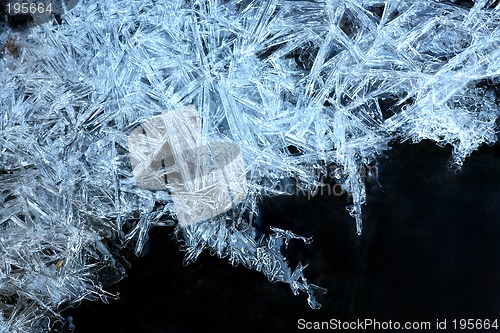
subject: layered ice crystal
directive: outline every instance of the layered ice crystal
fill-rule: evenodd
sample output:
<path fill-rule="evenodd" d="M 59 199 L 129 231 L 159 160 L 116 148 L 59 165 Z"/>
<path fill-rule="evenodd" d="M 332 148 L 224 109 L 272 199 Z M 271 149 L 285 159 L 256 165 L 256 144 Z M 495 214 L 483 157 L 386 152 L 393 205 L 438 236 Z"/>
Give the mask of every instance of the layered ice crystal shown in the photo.
<path fill-rule="evenodd" d="M 279 185 L 292 179 L 296 187 L 313 195 L 326 179 L 327 168 L 351 200 L 347 208 L 355 221 L 355 232 L 362 232 L 362 206 L 366 203 L 365 168 L 377 163 L 377 158 L 399 141 L 430 139 L 440 145 L 452 145 L 451 164 L 458 168 L 479 145 L 495 143 L 499 100 L 500 48 L 499 6 L 492 0 L 479 0 L 470 8 L 447 1 L 354 0 L 350 1 L 227 0 L 111 1 L 96 2 L 83 0 L 59 18 L 21 31 L 11 29 L 5 22 L 1 28 L 0 113 L 0 331 L 11 332 L 41 331 L 48 325 L 44 317 L 60 319 L 58 311 L 83 299 L 106 299 L 105 287 L 124 277 L 122 250 L 132 241 L 139 254 L 152 224 L 173 226 L 190 263 L 205 249 L 236 264 L 262 271 L 270 280 L 288 283 L 294 292 L 307 292 L 313 309 L 320 306 L 314 296 L 325 291 L 307 282 L 302 267 L 290 268 L 281 251 L 291 239 L 311 240 L 274 227 L 266 237 L 257 239 L 254 224 L 260 198 L 265 195 L 287 195 Z M 155 121 L 176 113 L 181 117 L 191 112 L 199 140 L 194 146 L 180 143 L 182 155 L 168 154 L 168 139 L 160 134 L 157 149 L 134 149 L 134 145 L 154 138 Z M 211 164 L 207 177 L 194 177 L 193 188 L 183 192 L 171 181 L 177 178 L 167 162 L 171 156 L 176 162 Z M 232 170 L 214 168 L 218 155 Z M 234 180 L 244 185 L 244 192 L 234 194 Z M 199 213 L 188 210 L 194 204 L 201 206 Z M 214 193 L 207 184 L 220 187 Z"/>

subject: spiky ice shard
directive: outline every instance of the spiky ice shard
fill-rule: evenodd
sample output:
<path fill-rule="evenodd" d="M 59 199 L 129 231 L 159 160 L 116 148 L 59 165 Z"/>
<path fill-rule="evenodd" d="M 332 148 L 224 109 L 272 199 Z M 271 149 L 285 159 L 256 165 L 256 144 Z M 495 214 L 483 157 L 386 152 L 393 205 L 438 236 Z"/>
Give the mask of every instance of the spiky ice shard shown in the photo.
<path fill-rule="evenodd" d="M 291 180 L 300 189 L 313 193 L 322 185 L 327 167 L 353 201 L 348 208 L 356 222 L 356 232 L 361 233 L 361 208 L 365 201 L 365 167 L 376 163 L 376 158 L 398 141 L 430 139 L 440 145 L 453 145 L 452 164 L 459 168 L 467 156 L 484 143 L 494 143 L 499 97 L 500 15 L 492 1 L 479 0 L 470 8 L 443 1 L 287 1 L 283 0 L 197 1 L 178 0 L 164 1 L 82 1 L 62 17 L 62 23 L 50 22 L 19 33 L 3 25 L 0 40 L 7 47 L 2 53 L 0 72 L 0 301 L 0 332 L 41 331 L 45 316 L 57 318 L 60 309 L 86 298 L 107 298 L 103 287 L 124 277 L 121 250 L 132 240 L 140 253 L 151 225 L 176 225 L 178 209 L 169 191 L 141 187 L 134 176 L 128 138 L 132 131 L 153 118 L 194 104 L 204 138 L 211 141 L 231 142 L 237 145 L 245 168 L 247 195 L 230 209 L 214 217 L 188 225 L 177 225 L 175 231 L 185 250 L 187 263 L 193 261 L 206 248 L 233 263 L 262 271 L 270 280 L 288 282 L 294 292 L 303 291 L 309 293 L 311 307 L 320 307 L 313 296 L 322 289 L 308 283 L 300 266 L 295 270 L 289 268 L 280 250 L 290 239 L 302 237 L 274 228 L 267 238 L 256 239 L 253 223 L 262 195 L 286 195 L 282 185 Z"/>

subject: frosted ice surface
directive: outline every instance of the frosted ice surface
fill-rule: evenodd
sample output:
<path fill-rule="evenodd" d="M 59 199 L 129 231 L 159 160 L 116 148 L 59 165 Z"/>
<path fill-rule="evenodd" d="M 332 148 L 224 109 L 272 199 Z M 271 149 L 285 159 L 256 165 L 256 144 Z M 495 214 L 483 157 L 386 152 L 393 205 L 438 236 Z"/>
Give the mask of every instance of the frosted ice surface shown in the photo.
<path fill-rule="evenodd" d="M 325 291 L 306 281 L 302 266 L 292 270 L 281 253 L 290 239 L 311 240 L 283 230 L 273 229 L 267 237 L 255 239 L 254 221 L 262 195 L 287 195 L 281 185 L 288 182 L 313 195 L 324 181 L 327 168 L 352 199 L 347 208 L 355 221 L 355 232 L 362 232 L 362 208 L 366 201 L 365 167 L 376 164 L 379 156 L 397 142 L 429 140 L 454 147 L 450 161 L 457 169 L 478 146 L 495 143 L 500 69 L 500 13 L 494 1 L 478 0 L 471 9 L 446 1 L 355 0 L 349 1 L 225 0 L 203 1 L 174 0 L 159 2 L 149 0 L 96 2 L 83 0 L 60 19 L 22 31 L 1 24 L 0 109 L 0 309 L 0 331 L 19 332 L 41 325 L 45 316 L 57 317 L 59 310 L 82 299 L 107 298 L 105 287 L 125 276 L 120 251 L 131 241 L 139 254 L 152 225 L 176 225 L 176 233 L 186 253 L 186 262 L 192 262 L 205 248 L 230 261 L 263 272 L 270 280 L 288 283 L 294 293 L 307 292 L 312 308 L 320 307 L 314 296 Z M 106 267 L 111 273 L 105 282 L 98 279 L 96 272 Z"/>

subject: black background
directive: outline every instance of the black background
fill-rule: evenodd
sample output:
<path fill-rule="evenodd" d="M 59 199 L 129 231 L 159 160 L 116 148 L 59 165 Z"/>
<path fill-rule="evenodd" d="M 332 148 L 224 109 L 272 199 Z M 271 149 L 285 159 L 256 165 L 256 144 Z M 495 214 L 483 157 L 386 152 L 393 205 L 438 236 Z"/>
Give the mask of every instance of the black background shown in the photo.
<path fill-rule="evenodd" d="M 418 144 L 396 144 L 379 162 L 379 186 L 374 182 L 369 183 L 367 204 L 363 211 L 364 230 L 361 236 L 356 235 L 354 221 L 345 210 L 346 196 L 284 197 L 267 199 L 260 203 L 261 219 L 267 224 L 291 230 L 303 236 L 313 236 L 314 242 L 308 246 L 294 241 L 286 254 L 293 265 L 299 261 L 310 264 L 304 271 L 310 282 L 328 289 L 328 293 L 319 300 L 324 306 L 319 310 L 309 309 L 305 295 L 294 296 L 286 284 L 269 282 L 261 273 L 229 265 L 226 260 L 212 257 L 206 252 L 193 264 L 183 267 L 179 243 L 172 238 L 172 227 L 152 229 L 144 257 L 133 259 L 127 278 L 108 290 L 120 293 L 120 299 L 106 304 L 98 302 L 84 302 L 79 307 L 66 310 L 63 315 L 73 317 L 76 333 L 97 332 L 182 332 L 217 331 L 222 332 L 297 331 L 299 318 L 311 321 L 372 319 L 399 321 L 430 321 L 434 326 L 437 319 L 448 319 L 448 329 L 452 318 L 495 319 L 500 317 L 500 223 L 500 146 L 483 147 L 468 158 L 460 175 L 447 168 L 452 149 L 425 141 Z"/>

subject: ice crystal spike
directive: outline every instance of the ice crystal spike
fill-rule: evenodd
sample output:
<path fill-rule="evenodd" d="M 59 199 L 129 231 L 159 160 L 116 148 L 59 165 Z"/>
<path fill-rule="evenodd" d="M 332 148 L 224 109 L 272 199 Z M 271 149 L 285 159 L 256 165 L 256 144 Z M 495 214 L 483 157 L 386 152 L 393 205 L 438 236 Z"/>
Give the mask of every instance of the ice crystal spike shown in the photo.
<path fill-rule="evenodd" d="M 459 169 L 467 157 L 481 145 L 495 142 L 500 96 L 500 12 L 495 1 L 478 0 L 469 8 L 453 1 L 365 0 L 338 1 L 242 0 L 96 1 L 65 1 L 57 17 L 21 28 L 8 14 L 0 24 L 0 299 L 0 331 L 21 332 L 45 330 L 43 317 L 57 317 L 60 310 L 83 299 L 109 298 L 104 287 L 124 277 L 122 250 L 133 241 L 139 254 L 152 225 L 174 224 L 189 263 L 206 249 L 237 264 L 261 271 L 271 280 L 289 283 L 293 292 L 308 292 L 310 306 L 319 307 L 314 295 L 321 289 L 306 282 L 302 265 L 292 271 L 280 252 L 287 241 L 300 236 L 275 229 L 264 239 L 257 239 L 253 224 L 261 196 L 293 194 L 282 187 L 287 183 L 313 196 L 329 174 L 349 196 L 348 212 L 354 217 L 356 233 L 362 231 L 362 207 L 366 202 L 365 171 L 385 151 L 402 140 L 417 143 L 425 139 L 453 147 L 450 163 Z"/>

